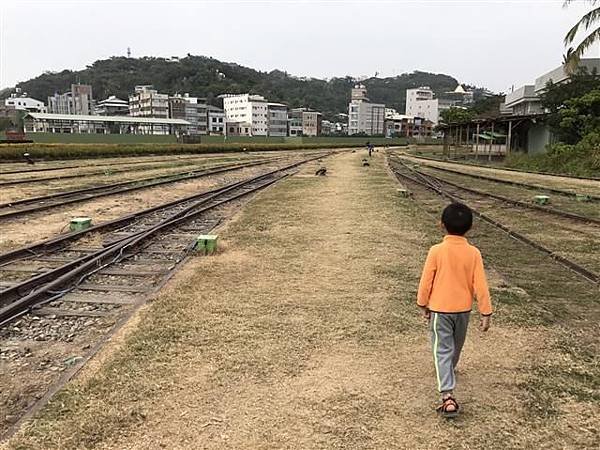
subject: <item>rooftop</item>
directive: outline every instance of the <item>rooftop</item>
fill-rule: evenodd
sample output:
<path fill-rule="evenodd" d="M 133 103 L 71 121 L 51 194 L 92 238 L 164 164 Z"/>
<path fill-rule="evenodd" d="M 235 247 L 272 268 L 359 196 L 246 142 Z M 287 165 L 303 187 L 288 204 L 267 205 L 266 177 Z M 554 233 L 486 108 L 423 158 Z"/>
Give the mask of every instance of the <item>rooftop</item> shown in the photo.
<path fill-rule="evenodd" d="M 188 121 L 181 119 L 158 118 L 150 117 L 113 116 L 89 115 L 58 114 L 46 113 L 29 113 L 26 117 L 31 117 L 37 120 L 60 120 L 67 121 L 90 122 L 108 122 L 134 124 L 152 124 L 175 125 L 191 125 Z"/>

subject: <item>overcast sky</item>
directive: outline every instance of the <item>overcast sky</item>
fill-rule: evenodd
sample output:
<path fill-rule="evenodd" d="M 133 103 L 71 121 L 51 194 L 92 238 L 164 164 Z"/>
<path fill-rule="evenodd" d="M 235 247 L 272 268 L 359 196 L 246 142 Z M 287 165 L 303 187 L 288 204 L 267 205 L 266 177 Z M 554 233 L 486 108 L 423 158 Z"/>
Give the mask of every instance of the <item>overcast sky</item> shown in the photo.
<path fill-rule="evenodd" d="M 209 56 L 263 70 L 281 69 L 298 76 L 328 77 L 349 75 L 356 76 L 390 76 L 418 70 L 449 74 L 464 82 L 506 92 L 510 87 L 533 82 L 535 77 L 559 65 L 564 51 L 562 40 L 565 33 L 590 7 L 582 0 L 565 9 L 562 0 L 400 0 L 392 1 L 290 0 L 267 1 L 249 0 L 165 1 L 64 0 L 60 1 L 0 0 L 1 17 L 0 44 L 0 87 L 8 87 L 48 71 L 83 68 L 94 61 L 116 55 L 126 56 L 127 47 L 131 48 L 132 56 L 184 56 L 188 53 Z M 600 57 L 600 47 L 596 46 L 588 56 Z"/>

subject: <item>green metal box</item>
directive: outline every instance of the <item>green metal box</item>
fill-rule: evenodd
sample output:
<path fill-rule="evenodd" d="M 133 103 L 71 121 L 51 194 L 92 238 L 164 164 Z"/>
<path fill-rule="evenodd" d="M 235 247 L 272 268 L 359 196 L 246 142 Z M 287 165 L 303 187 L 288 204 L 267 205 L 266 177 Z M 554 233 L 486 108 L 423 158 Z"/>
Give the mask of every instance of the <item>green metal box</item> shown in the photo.
<path fill-rule="evenodd" d="M 550 197 L 545 195 L 536 195 L 534 198 L 534 202 L 541 205 L 545 205 L 549 203 L 550 199 Z"/>
<path fill-rule="evenodd" d="M 406 198 L 410 197 L 411 194 L 409 190 L 401 188 L 399 188 L 398 187 L 397 192 L 400 197 Z"/>
<path fill-rule="evenodd" d="M 71 219 L 70 224 L 70 231 L 79 231 L 84 230 L 90 227 L 92 223 L 92 219 L 88 217 L 79 217 Z"/>
<path fill-rule="evenodd" d="M 217 245 L 218 235 L 198 235 L 194 249 L 205 254 L 210 254 L 214 253 L 217 249 Z"/>
<path fill-rule="evenodd" d="M 590 195 L 582 194 L 577 194 L 576 196 L 576 200 L 580 202 L 588 202 L 592 200 L 591 196 Z"/>

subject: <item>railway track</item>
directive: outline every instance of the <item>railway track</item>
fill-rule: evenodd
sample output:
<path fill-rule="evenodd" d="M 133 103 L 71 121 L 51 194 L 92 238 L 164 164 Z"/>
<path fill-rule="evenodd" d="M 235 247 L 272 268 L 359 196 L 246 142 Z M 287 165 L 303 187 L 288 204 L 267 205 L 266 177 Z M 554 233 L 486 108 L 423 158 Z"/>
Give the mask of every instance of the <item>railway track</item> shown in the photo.
<path fill-rule="evenodd" d="M 479 164 L 463 159 L 463 161 L 452 159 L 445 159 L 413 154 L 412 153 L 408 155 L 413 158 L 431 161 L 454 164 L 457 165 L 469 166 L 477 168 L 493 169 L 524 174 L 543 175 L 552 177 L 569 178 L 577 180 L 596 181 L 600 181 L 600 177 L 588 177 L 540 171 L 530 171 L 519 169 L 493 165 Z"/>
<path fill-rule="evenodd" d="M 72 204 L 112 195 L 120 194 L 167 184 L 190 180 L 237 170 L 271 163 L 276 160 L 260 161 L 244 163 L 226 164 L 203 169 L 188 171 L 105 185 L 96 186 L 13 201 L 0 204 L 0 220 L 37 212 Z"/>
<path fill-rule="evenodd" d="M 150 160 L 125 162 L 121 161 L 109 163 L 102 163 L 98 166 L 104 167 L 115 166 L 147 164 L 178 161 L 187 160 L 197 158 L 199 156 L 192 156 L 182 157 L 180 156 L 175 159 L 173 157 Z M 30 173 L 39 172 L 55 171 L 59 170 L 76 169 L 89 167 L 85 165 L 69 165 L 71 166 L 49 167 L 31 168 L 19 170 L 0 171 L 0 176 L 12 174 Z M 3 165 L 0 161 L 0 167 Z"/>
<path fill-rule="evenodd" d="M 115 175 L 134 172 L 163 169 L 189 167 L 189 170 L 203 166 L 212 161 L 206 158 L 202 159 L 197 158 L 194 160 L 172 160 L 165 164 L 148 163 L 147 165 L 134 167 L 127 167 L 120 169 L 110 169 L 110 175 Z M 96 171 L 81 173 L 60 175 L 48 177 L 36 178 L 31 178 L 11 179 L 0 182 L 0 187 L 9 187 L 24 184 L 32 185 L 36 183 L 44 183 L 56 181 L 61 181 L 69 179 L 84 178 L 93 176 L 106 175 L 108 169 L 101 169 Z M 128 166 L 127 163 L 122 165 Z"/>
<path fill-rule="evenodd" d="M 270 168 L 256 176 L 112 221 L 81 233 L 71 233 L 0 256 L 0 271 L 3 280 L 11 280 L 0 293 L 0 356 L 11 378 L 5 381 L 6 394 L 4 404 L 17 419 L 8 422 L 0 416 L 0 434 L 10 435 L 80 369 L 83 365 L 128 319 L 136 308 L 155 294 L 190 255 L 198 235 L 207 233 L 238 209 L 245 198 L 296 172 L 299 166 L 332 154 L 328 152 L 305 159 L 282 163 L 274 171 Z M 30 390 L 38 393 L 27 403 L 22 403 L 20 386 L 33 370 L 34 375 Z"/>
<path fill-rule="evenodd" d="M 582 194 L 576 192 L 534 184 L 497 178 L 485 175 L 475 174 L 443 167 L 428 165 L 427 167 L 430 169 L 453 174 L 464 176 L 475 179 L 490 181 L 503 184 L 539 190 L 572 198 Z M 584 194 L 591 200 L 596 202 L 600 202 L 600 196 L 589 194 Z M 598 181 L 594 179 L 585 179 L 591 181 Z M 420 158 L 411 155 L 410 158 Z M 437 162 L 446 162 L 444 161 L 434 160 Z M 489 169 L 491 167 L 485 167 Z"/>
<path fill-rule="evenodd" d="M 528 217 L 523 215 L 528 211 L 551 216 L 556 225 L 555 230 L 559 227 L 563 227 L 566 233 L 580 233 L 588 239 L 597 241 L 598 231 L 596 219 L 580 216 L 554 209 L 538 208 L 532 205 L 458 185 L 420 171 L 409 166 L 399 159 L 389 159 L 390 167 L 397 178 L 414 189 L 433 191 L 439 196 L 452 201 L 458 201 L 469 204 L 475 215 L 485 222 L 520 242 L 529 246 L 545 254 L 585 279 L 597 285 L 600 283 L 600 276 L 596 271 L 560 254 L 500 221 L 492 217 L 494 211 L 501 211 L 501 216 L 507 217 L 507 208 L 512 208 L 520 221 L 528 221 L 530 225 L 539 229 L 540 222 L 539 217 Z"/>
<path fill-rule="evenodd" d="M 41 301 L 47 302 L 66 293 L 66 287 L 76 279 L 83 279 L 122 260 L 137 261 L 142 260 L 141 267 L 156 258 L 148 255 L 156 255 L 170 263 L 193 243 L 193 237 L 214 227 L 218 221 L 206 217 L 208 213 L 269 185 L 286 176 L 298 166 L 323 156 L 319 156 L 290 164 L 245 180 L 152 208 L 105 223 L 81 232 L 71 233 L 0 255 L 0 271 L 3 275 L 3 288 L 0 292 L 0 323 L 13 319 Z M 140 277 L 148 271 L 151 278 L 156 271 L 142 267 L 116 270 L 124 276 Z M 95 246 L 81 246 L 80 242 L 93 234 Z M 115 290 L 114 286 L 104 286 L 107 292 Z M 108 275 L 116 276 L 113 266 Z M 78 290 L 86 290 L 85 285 Z M 164 238 L 168 237 L 168 246 Z M 157 246 L 163 248 L 159 252 Z"/>

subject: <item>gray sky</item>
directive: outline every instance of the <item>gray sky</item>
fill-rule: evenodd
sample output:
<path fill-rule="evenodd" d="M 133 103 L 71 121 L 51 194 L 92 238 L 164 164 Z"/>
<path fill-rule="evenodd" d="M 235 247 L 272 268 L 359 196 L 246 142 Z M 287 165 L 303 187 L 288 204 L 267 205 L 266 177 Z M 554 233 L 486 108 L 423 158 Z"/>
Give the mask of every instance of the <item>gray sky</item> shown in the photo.
<path fill-rule="evenodd" d="M 581 0 L 565 10 L 562 0 L 414 0 L 380 1 L 302 0 L 257 1 L 249 0 L 165 1 L 64 0 L 60 1 L 0 0 L 1 20 L 0 41 L 0 87 L 6 87 L 48 71 L 83 68 L 94 61 L 116 55 L 125 55 L 127 47 L 131 47 L 133 56 L 204 55 L 262 70 L 282 69 L 294 75 L 319 77 L 375 75 L 388 76 L 418 70 L 446 73 L 466 82 L 505 92 L 511 87 L 533 82 L 535 77 L 559 65 L 564 51 L 562 40 L 565 33 L 590 7 Z M 600 47 L 596 46 L 588 55 L 600 57 Z"/>

